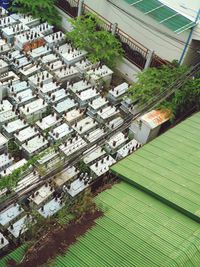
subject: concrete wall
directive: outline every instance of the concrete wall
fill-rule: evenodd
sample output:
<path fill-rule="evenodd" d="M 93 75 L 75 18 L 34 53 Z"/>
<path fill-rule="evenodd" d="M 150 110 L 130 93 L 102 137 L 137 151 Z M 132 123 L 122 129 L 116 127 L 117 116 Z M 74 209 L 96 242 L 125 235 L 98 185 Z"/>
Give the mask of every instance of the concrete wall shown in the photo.
<path fill-rule="evenodd" d="M 136 82 L 138 78 L 137 77 L 138 73 L 139 73 L 142 71 L 133 64 L 129 61 L 126 59 L 124 57 L 121 63 L 117 65 L 117 70 L 121 72 L 123 74 L 124 78 L 130 82 Z"/>
<path fill-rule="evenodd" d="M 150 50 L 154 50 L 157 55 L 164 59 L 171 61 L 175 59 L 179 60 L 180 58 L 189 34 L 189 30 L 186 31 L 178 35 L 174 33 L 170 30 L 164 26 L 160 24 L 149 16 L 144 14 L 138 10 L 136 8 L 132 7 L 123 0 L 112 0 L 113 3 L 121 7 L 134 16 L 134 18 L 126 14 L 119 10 L 111 4 L 106 0 L 100 0 L 96 1 L 92 0 L 85 0 L 84 2 L 91 8 L 113 23 L 117 22 L 119 27 L 133 38 L 142 44 Z M 138 19 L 142 19 L 145 23 L 140 23 Z"/>
<path fill-rule="evenodd" d="M 59 12 L 62 18 L 62 25 L 61 23 L 62 28 L 66 31 L 71 31 L 72 27 L 69 21 L 70 18 L 71 20 L 71 17 L 66 14 L 66 13 L 61 10 L 62 9 L 57 8 L 57 9 Z"/>
<path fill-rule="evenodd" d="M 191 42 L 190 47 L 187 52 L 187 55 L 186 55 L 184 63 L 188 65 L 194 65 L 200 62 L 200 41 L 195 40 L 191 40 L 193 41 Z"/>

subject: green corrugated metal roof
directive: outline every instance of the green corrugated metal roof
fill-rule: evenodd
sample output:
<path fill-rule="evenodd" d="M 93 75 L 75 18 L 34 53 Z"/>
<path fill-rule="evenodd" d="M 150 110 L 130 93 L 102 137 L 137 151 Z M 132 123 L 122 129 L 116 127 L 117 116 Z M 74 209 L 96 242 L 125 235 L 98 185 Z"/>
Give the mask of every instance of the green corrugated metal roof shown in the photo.
<path fill-rule="evenodd" d="M 180 33 L 195 26 L 197 24 L 196 23 L 167 6 L 157 0 L 124 0 L 127 2 L 132 6 L 138 9 L 144 13 L 146 16 L 146 14 L 150 16 L 154 19 L 161 23 L 173 31 L 177 33 Z"/>
<path fill-rule="evenodd" d="M 137 189 L 126 183 L 122 182 L 118 184 L 98 195 L 96 202 L 98 206 L 104 210 L 104 216 L 96 220 L 96 225 L 91 229 L 74 244 L 70 246 L 65 255 L 58 256 L 54 262 L 54 266 L 59 267 L 66 266 L 75 267 L 79 266 L 84 267 L 113 267 L 195 267 L 200 267 L 200 225 L 196 222 L 183 214 L 171 208 L 147 194 Z"/>
<path fill-rule="evenodd" d="M 0 260 L 0 266 L 2 267 L 6 267 L 9 265 L 7 264 L 9 260 L 13 260 L 17 262 L 15 263 L 20 263 L 20 262 L 22 259 L 28 247 L 28 244 L 27 243 L 19 247 L 13 251 L 12 252 L 1 259 Z"/>
<path fill-rule="evenodd" d="M 147 191 L 173 206 L 180 209 L 192 218 L 200 221 L 200 112 L 199 112 L 154 140 L 123 160 L 114 165 L 111 169 L 123 179 Z"/>

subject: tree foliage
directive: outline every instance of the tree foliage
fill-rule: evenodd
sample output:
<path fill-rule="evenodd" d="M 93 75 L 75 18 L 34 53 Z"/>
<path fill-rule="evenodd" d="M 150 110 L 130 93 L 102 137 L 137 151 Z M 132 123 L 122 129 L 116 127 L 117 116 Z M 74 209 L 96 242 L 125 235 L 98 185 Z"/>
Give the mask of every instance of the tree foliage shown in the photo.
<path fill-rule="evenodd" d="M 15 170 L 9 175 L 7 175 L 3 177 L 1 177 L 0 182 L 0 190 L 6 188 L 11 189 L 16 186 L 19 181 L 22 177 L 26 170 L 27 171 L 31 166 L 35 166 L 36 162 L 44 156 L 50 153 L 51 150 L 52 152 L 52 149 L 56 149 L 60 144 L 61 141 L 59 141 L 57 142 L 46 149 L 40 153 L 29 159 L 22 167 L 18 168 Z"/>
<path fill-rule="evenodd" d="M 74 215 L 73 215 L 69 212 L 68 203 L 66 202 L 63 208 L 60 210 L 55 214 L 55 218 L 58 224 L 62 225 L 65 226 L 63 225 L 68 225 L 70 222 L 71 221 L 74 219 Z"/>
<path fill-rule="evenodd" d="M 87 213 L 93 213 L 95 210 L 95 205 L 92 193 L 91 193 L 88 188 L 88 190 L 87 190 L 81 194 L 79 196 L 73 204 L 73 205 L 70 210 L 71 214 L 73 214 L 74 215 L 76 219 L 81 220 L 82 217 Z"/>
<path fill-rule="evenodd" d="M 38 160 L 38 156 L 35 156 L 25 163 L 22 167 L 18 168 L 15 170 L 10 174 L 6 176 L 1 177 L 0 182 L 0 190 L 6 188 L 10 189 L 16 186 L 18 182 L 21 178 L 21 176 L 30 166 L 36 164 L 34 163 Z"/>
<path fill-rule="evenodd" d="M 88 52 L 88 57 L 92 63 L 101 62 L 111 67 L 114 67 L 118 60 L 122 59 L 123 51 L 121 45 L 117 38 L 107 31 L 100 28 L 102 23 L 97 17 L 91 14 L 87 14 L 87 15 L 76 18 L 71 20 L 71 22 L 73 29 L 71 32 L 67 33 L 67 37 L 74 45 L 77 48 L 85 50 Z"/>
<path fill-rule="evenodd" d="M 154 68 L 150 68 L 140 73 L 138 77 L 138 81 L 129 88 L 128 95 L 134 102 L 138 102 L 139 105 L 145 105 L 156 99 L 158 95 L 165 92 L 165 90 L 169 88 L 169 86 L 182 77 L 189 68 L 185 66 L 178 66 L 175 62 L 169 66 L 164 66 L 159 69 Z M 168 108 L 176 118 L 186 111 L 194 107 L 199 109 L 200 103 L 200 77 L 191 77 L 182 85 L 180 89 L 176 90 L 171 96 L 160 104 L 157 108 Z"/>
<path fill-rule="evenodd" d="M 12 3 L 11 11 L 27 15 L 31 15 L 35 18 L 40 18 L 43 22 L 47 21 L 49 24 L 59 26 L 61 23 L 61 18 L 55 6 L 56 0 L 31 0 L 33 1 L 27 0 L 14 0 Z"/>

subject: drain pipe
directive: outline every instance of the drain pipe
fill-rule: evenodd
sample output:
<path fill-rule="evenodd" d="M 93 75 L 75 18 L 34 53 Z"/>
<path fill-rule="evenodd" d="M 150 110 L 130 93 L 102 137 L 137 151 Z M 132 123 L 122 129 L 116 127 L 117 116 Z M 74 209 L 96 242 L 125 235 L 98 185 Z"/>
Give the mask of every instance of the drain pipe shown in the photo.
<path fill-rule="evenodd" d="M 185 55 L 187 49 L 189 45 L 193 32 L 196 25 L 190 30 L 190 32 L 184 48 L 181 56 L 179 60 L 179 64 L 180 66 L 182 62 Z M 200 16 L 200 8 L 199 10 L 196 17 L 195 21 L 195 25 L 198 21 Z"/>

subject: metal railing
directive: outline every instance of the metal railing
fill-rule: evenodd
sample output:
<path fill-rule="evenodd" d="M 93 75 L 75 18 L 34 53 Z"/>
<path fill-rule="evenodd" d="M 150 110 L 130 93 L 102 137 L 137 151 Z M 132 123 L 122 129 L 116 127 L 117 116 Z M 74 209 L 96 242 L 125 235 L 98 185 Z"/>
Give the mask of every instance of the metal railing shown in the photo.
<path fill-rule="evenodd" d="M 59 8 L 63 11 L 68 15 L 73 18 L 75 18 L 77 16 L 78 8 L 78 2 L 74 0 L 57 0 L 56 5 Z"/>
<path fill-rule="evenodd" d="M 116 35 L 120 41 L 124 50 L 125 58 L 128 59 L 128 60 L 139 68 L 141 69 L 145 69 L 144 68 L 149 50 L 142 45 L 120 29 L 118 27 L 116 34 Z"/>
<path fill-rule="evenodd" d="M 146 58 L 148 53 L 148 49 L 146 48 L 140 43 L 133 39 L 133 38 L 117 27 L 116 32 L 116 36 L 119 40 L 121 43 L 124 50 L 124 56 L 131 62 L 139 68 L 142 69 L 144 68 L 146 62 Z M 84 14 L 89 13 L 93 13 L 97 15 L 100 19 L 102 23 L 101 26 L 103 29 L 111 32 L 112 28 L 112 23 L 99 14 L 97 14 L 95 10 L 92 9 L 85 4 L 84 5 L 83 9 Z"/>
<path fill-rule="evenodd" d="M 166 65 L 171 64 L 171 63 L 165 60 L 164 60 L 155 54 L 154 54 L 150 67 L 153 67 L 158 68 L 164 65 Z"/>
<path fill-rule="evenodd" d="M 96 15 L 101 21 L 101 26 L 104 30 L 111 31 L 112 29 L 112 23 L 105 18 L 99 14 L 94 10 L 87 5 L 85 3 L 83 6 L 83 14 L 90 13 L 92 13 Z"/>
<path fill-rule="evenodd" d="M 140 69 L 144 69 L 147 58 L 149 51 L 150 50 L 137 41 L 122 30 L 117 27 L 116 32 L 116 36 L 119 40 L 121 43 L 124 50 L 124 54 L 125 58 L 135 65 Z M 74 18 L 77 16 L 78 10 L 79 1 L 77 0 L 57 0 L 57 7 L 64 11 L 66 13 L 70 16 Z M 88 5 L 84 4 L 83 5 L 83 13 L 85 14 L 89 12 L 94 14 L 101 19 L 102 23 L 101 26 L 104 30 L 111 31 L 112 29 L 112 23 L 99 14 L 94 10 L 89 7 Z M 154 53 L 153 59 L 151 65 L 151 67 L 159 67 L 163 65 L 167 65 L 169 63 L 156 55 Z"/>

